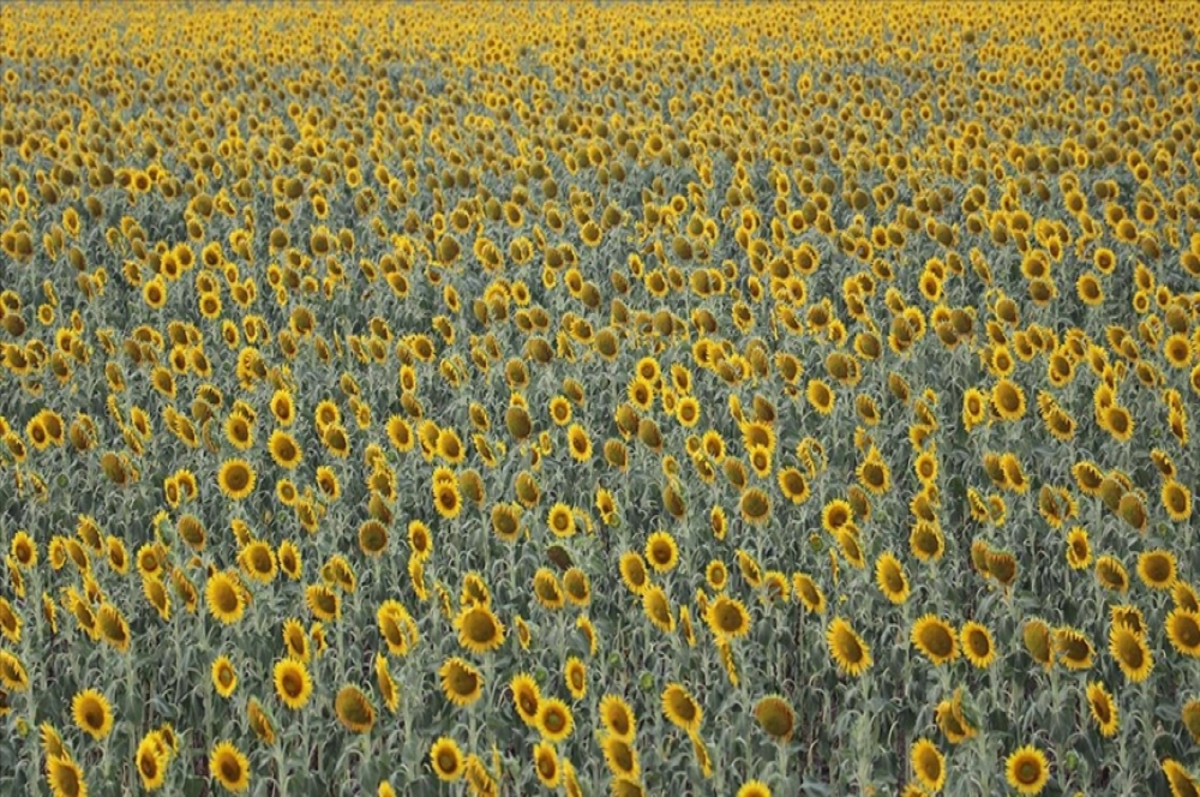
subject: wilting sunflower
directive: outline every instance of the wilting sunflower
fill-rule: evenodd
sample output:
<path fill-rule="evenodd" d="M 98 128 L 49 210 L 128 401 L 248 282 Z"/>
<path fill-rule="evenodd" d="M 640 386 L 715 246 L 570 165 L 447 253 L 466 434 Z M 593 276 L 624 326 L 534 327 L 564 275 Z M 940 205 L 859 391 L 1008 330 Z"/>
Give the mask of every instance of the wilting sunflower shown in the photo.
<path fill-rule="evenodd" d="M 628 703 L 618 695 L 606 694 L 601 700 L 599 706 L 600 719 L 606 731 L 612 736 L 631 743 L 634 738 L 636 731 L 636 720 L 632 710 Z"/>
<path fill-rule="evenodd" d="M 457 706 L 463 707 L 474 703 L 482 694 L 483 678 L 480 672 L 463 659 L 456 657 L 450 657 L 441 666 L 438 671 L 443 693 L 450 702 Z"/>
<path fill-rule="evenodd" d="M 102 740 L 111 732 L 113 725 L 113 714 L 109 702 L 102 693 L 94 689 L 85 689 L 76 694 L 72 701 L 72 713 L 77 726 L 96 740 Z"/>
<path fill-rule="evenodd" d="M 983 624 L 973 621 L 967 621 L 961 628 L 960 637 L 964 654 L 975 667 L 986 670 L 996 659 L 996 649 L 989 629 Z"/>
<path fill-rule="evenodd" d="M 232 662 L 228 656 L 222 655 L 214 659 L 211 666 L 211 679 L 215 689 L 220 696 L 224 698 L 230 697 L 236 688 L 238 681 L 237 674 Z"/>
<path fill-rule="evenodd" d="M 906 601 L 910 593 L 909 583 L 902 564 L 890 551 L 886 551 L 877 558 L 875 568 L 876 582 L 880 590 L 887 599 L 894 604 L 901 605 Z"/>
<path fill-rule="evenodd" d="M 251 697 L 247 703 L 246 709 L 248 724 L 258 738 L 267 745 L 274 745 L 276 738 L 275 730 L 269 718 L 256 698 Z"/>
<path fill-rule="evenodd" d="M 313 690 L 313 684 L 307 668 L 302 661 L 290 658 L 278 661 L 274 666 L 273 677 L 276 693 L 285 706 L 294 711 L 303 708 L 311 697 Z"/>
<path fill-rule="evenodd" d="M 249 771 L 249 762 L 246 756 L 230 741 L 222 741 L 215 745 L 210 756 L 209 767 L 210 774 L 227 790 L 231 792 L 243 792 L 249 789 L 250 778 Z"/>
<path fill-rule="evenodd" d="M 505 627 L 490 609 L 482 605 L 475 605 L 465 609 L 454 619 L 454 624 L 458 631 L 458 639 L 461 646 L 478 655 L 495 650 L 503 644 L 505 637 Z"/>
<path fill-rule="evenodd" d="M 46 762 L 46 768 L 47 778 L 54 797 L 87 797 L 88 791 L 85 778 L 82 769 L 73 759 L 65 755 L 48 755 Z"/>
<path fill-rule="evenodd" d="M 454 782 L 461 778 L 464 770 L 464 758 L 461 750 L 455 741 L 448 737 L 440 737 L 430 747 L 430 762 L 434 772 L 438 779 L 447 782 Z"/>
<path fill-rule="evenodd" d="M 932 741 L 926 738 L 920 738 L 912 746 L 910 754 L 910 760 L 916 778 L 929 793 L 934 793 L 941 790 L 945 783 L 946 777 L 945 759 L 942 753 Z"/>
<path fill-rule="evenodd" d="M 1168 638 L 1172 646 L 1181 654 L 1195 658 L 1200 658 L 1200 613 L 1186 610 L 1176 607 L 1167 616 L 1165 624 Z"/>
<path fill-rule="evenodd" d="M 1018 749 L 1006 758 L 1006 778 L 1009 785 L 1023 795 L 1036 795 L 1042 791 L 1049 779 L 1049 764 L 1044 754 L 1034 747 L 1026 745 Z"/>
<path fill-rule="evenodd" d="M 554 743 L 561 742 L 573 732 L 574 722 L 571 710 L 563 701 L 556 698 L 541 698 L 539 704 L 536 725 L 543 738 Z"/>
<path fill-rule="evenodd" d="M 722 594 L 710 603 L 705 614 L 705 619 L 713 634 L 723 639 L 735 639 L 746 635 L 750 628 L 750 617 L 744 605 L 740 600 L 734 599 Z"/>
<path fill-rule="evenodd" d="M 1113 697 L 1101 682 L 1091 682 L 1087 685 L 1086 697 L 1091 715 L 1095 721 L 1102 736 L 1107 737 L 1112 737 L 1116 734 L 1119 727 L 1119 716 L 1118 709 Z"/>
<path fill-rule="evenodd" d="M 869 647 L 844 618 L 836 617 L 831 622 L 826 634 L 826 640 L 832 657 L 839 668 L 846 674 L 852 676 L 859 676 L 871 666 L 872 659 Z"/>
<path fill-rule="evenodd" d="M 368 697 L 356 686 L 347 684 L 340 689 L 335 697 L 334 703 L 335 713 L 340 723 L 348 730 L 355 733 L 364 733 L 370 730 L 375 720 L 375 710 Z"/>
<path fill-rule="evenodd" d="M 739 506 L 742 517 L 748 524 L 756 526 L 766 523 L 770 518 L 772 509 L 770 496 L 764 491 L 758 488 L 749 488 L 742 493 Z"/>
<path fill-rule="evenodd" d="M 959 654 L 958 640 L 951 625 L 935 615 L 928 614 L 915 621 L 911 630 L 911 642 L 935 665 L 941 665 L 956 659 Z"/>
<path fill-rule="evenodd" d="M 1123 624 L 1113 623 L 1110 629 L 1109 650 L 1128 680 L 1135 683 L 1145 680 L 1153 667 L 1152 653 L 1144 638 Z"/>
<path fill-rule="evenodd" d="M 1041 618 L 1031 618 L 1025 622 L 1022 633 L 1023 641 L 1027 650 L 1036 662 L 1040 664 L 1048 670 L 1052 668 L 1054 663 L 1051 629 Z"/>
<path fill-rule="evenodd" d="M 664 714 L 670 722 L 688 733 L 698 732 L 703 716 L 702 708 L 688 690 L 679 683 L 670 683 L 664 690 L 661 697 L 661 703 Z"/>
<path fill-rule="evenodd" d="M 977 731 L 968 721 L 963 708 L 963 693 L 961 689 L 956 689 L 951 699 L 944 700 L 938 704 L 935 713 L 936 722 L 951 744 L 958 744 L 976 735 Z"/>
<path fill-rule="evenodd" d="M 226 496 L 232 500 L 241 500 L 247 498 L 253 491 L 256 481 L 256 474 L 251 464 L 242 459 L 235 458 L 224 461 L 218 472 L 217 479 L 219 490 Z"/>
<path fill-rule="evenodd" d="M 769 695 L 759 700 L 754 709 L 755 718 L 762 729 L 775 740 L 786 744 L 792 737 L 795 727 L 795 713 L 790 704 L 782 697 L 778 695 Z"/>

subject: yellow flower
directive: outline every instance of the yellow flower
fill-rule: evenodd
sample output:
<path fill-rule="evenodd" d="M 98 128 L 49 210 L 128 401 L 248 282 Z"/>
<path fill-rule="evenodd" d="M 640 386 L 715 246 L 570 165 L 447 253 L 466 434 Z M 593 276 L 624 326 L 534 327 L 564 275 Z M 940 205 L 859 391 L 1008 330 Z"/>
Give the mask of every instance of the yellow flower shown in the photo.
<path fill-rule="evenodd" d="M 226 790 L 237 793 L 248 791 L 250 782 L 249 763 L 247 758 L 232 742 L 223 741 L 218 743 L 213 747 L 209 763 L 209 772 L 220 784 Z"/>
<path fill-rule="evenodd" d="M 1031 746 L 1023 746 L 1006 758 L 1006 778 L 1009 786 L 1024 795 L 1035 795 L 1041 793 L 1049 779 L 1049 764 L 1044 754 L 1039 750 Z"/>
<path fill-rule="evenodd" d="M 87 689 L 75 694 L 72 703 L 72 712 L 77 726 L 96 740 L 102 740 L 111 732 L 113 725 L 113 716 L 111 708 L 105 696 L 100 692 L 94 689 Z"/>

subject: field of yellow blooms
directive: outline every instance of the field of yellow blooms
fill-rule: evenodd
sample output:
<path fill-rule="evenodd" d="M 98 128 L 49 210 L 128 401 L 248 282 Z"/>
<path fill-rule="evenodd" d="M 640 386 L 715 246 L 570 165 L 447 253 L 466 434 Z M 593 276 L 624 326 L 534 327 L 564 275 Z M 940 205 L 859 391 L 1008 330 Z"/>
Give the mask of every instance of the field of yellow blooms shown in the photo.
<path fill-rule="evenodd" d="M 1200 791 L 1200 443 L 1190 435 L 1200 404 L 1200 19 L 1188 3 L 725 3 L 197 3 L 5 3 L 0 11 L 0 791 L 4 795 L 700 795 L 1197 795 Z"/>

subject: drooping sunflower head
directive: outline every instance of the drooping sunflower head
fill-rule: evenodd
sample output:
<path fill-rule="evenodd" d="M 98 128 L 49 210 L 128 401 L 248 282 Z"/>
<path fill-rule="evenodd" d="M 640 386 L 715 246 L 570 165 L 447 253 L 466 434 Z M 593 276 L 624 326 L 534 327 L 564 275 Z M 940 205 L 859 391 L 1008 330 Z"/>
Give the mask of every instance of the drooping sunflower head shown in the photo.
<path fill-rule="evenodd" d="M 340 689 L 335 697 L 334 706 L 336 715 L 340 723 L 348 730 L 354 733 L 365 733 L 373 726 L 375 719 L 375 710 L 368 696 L 356 686 L 347 684 Z"/>
<path fill-rule="evenodd" d="M 793 735 L 795 726 L 795 713 L 787 700 L 778 695 L 770 695 L 761 699 L 756 705 L 754 711 L 755 717 L 760 727 L 772 738 L 783 743 L 787 743 Z"/>

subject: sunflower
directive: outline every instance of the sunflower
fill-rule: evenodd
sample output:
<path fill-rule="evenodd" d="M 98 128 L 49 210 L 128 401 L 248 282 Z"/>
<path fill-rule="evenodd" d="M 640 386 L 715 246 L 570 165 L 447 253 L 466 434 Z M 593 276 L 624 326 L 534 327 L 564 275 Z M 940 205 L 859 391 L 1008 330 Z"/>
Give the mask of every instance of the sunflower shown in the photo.
<path fill-rule="evenodd" d="M 847 620 L 841 617 L 836 617 L 831 622 L 826 634 L 826 640 L 832 657 L 839 668 L 847 675 L 858 676 L 865 672 L 872 664 L 870 649 L 866 643 L 854 630 Z"/>
<path fill-rule="evenodd" d="M 313 684 L 307 668 L 302 661 L 292 658 L 288 658 L 279 661 L 274 665 L 273 676 L 276 693 L 280 699 L 290 710 L 299 710 L 306 705 L 313 692 Z"/>
<path fill-rule="evenodd" d="M 543 741 L 535 744 L 533 753 L 535 770 L 538 778 L 546 788 L 557 789 L 562 777 L 562 772 L 557 754 L 552 744 Z"/>
<path fill-rule="evenodd" d="M 826 599 L 823 592 L 813 579 L 809 575 L 802 573 L 795 573 L 792 577 L 792 585 L 793 591 L 808 612 L 815 614 L 823 614 L 826 604 Z"/>
<path fill-rule="evenodd" d="M 1009 786 L 1024 795 L 1036 795 L 1042 791 L 1049 779 L 1049 764 L 1044 754 L 1039 750 L 1031 746 L 1023 746 L 1006 758 L 1006 778 Z"/>
<path fill-rule="evenodd" d="M 725 595 L 720 595 L 709 604 L 705 613 L 706 621 L 715 636 L 724 639 L 735 639 L 746 635 L 750 628 L 750 618 L 744 604 L 739 600 L 730 598 Z"/>
<path fill-rule="evenodd" d="M 1176 607 L 1167 616 L 1165 624 L 1168 638 L 1172 646 L 1183 655 L 1195 658 L 1200 658 L 1200 613 L 1186 610 Z"/>
<path fill-rule="evenodd" d="M 561 609 L 565 603 L 564 595 L 558 579 L 553 572 L 547 568 L 540 568 L 535 572 L 532 586 L 535 598 L 543 606 L 549 609 Z"/>
<path fill-rule="evenodd" d="M 1171 520 L 1181 522 L 1188 520 L 1192 513 L 1192 497 L 1190 489 L 1174 479 L 1166 479 L 1161 489 L 1161 502 Z M 1200 373 L 1200 366 L 1197 366 L 1197 373 Z"/>
<path fill-rule="evenodd" d="M 1094 650 L 1093 645 L 1084 633 L 1067 625 L 1054 630 L 1054 645 L 1059 655 L 1060 661 L 1069 669 L 1078 671 L 1090 668 L 1093 662 Z"/>
<path fill-rule="evenodd" d="M 541 698 L 540 690 L 532 676 L 526 673 L 521 673 L 513 677 L 510 683 L 510 689 L 516 711 L 525 724 L 531 727 L 536 727 Z"/>
<path fill-rule="evenodd" d="M 920 738 L 912 745 L 910 759 L 915 776 L 922 786 L 931 794 L 941 790 L 945 783 L 946 775 L 945 760 L 944 756 L 934 743 L 926 738 Z"/>
<path fill-rule="evenodd" d="M 236 688 L 238 681 L 238 677 L 232 662 L 228 656 L 222 655 L 214 659 L 211 666 L 211 679 L 215 689 L 220 696 L 224 698 L 230 697 Z"/>
<path fill-rule="evenodd" d="M 821 415 L 829 415 L 833 411 L 836 397 L 830 386 L 821 379 L 812 379 L 808 381 L 805 393 L 805 397 L 812 408 Z"/>
<path fill-rule="evenodd" d="M 242 618 L 245 607 L 243 599 L 241 586 L 236 577 L 224 571 L 215 573 L 208 579 L 205 590 L 206 602 L 212 615 L 222 623 L 228 625 L 235 624 Z"/>
<path fill-rule="evenodd" d="M 81 767 L 66 754 L 47 756 L 46 765 L 47 778 L 52 791 L 53 797 L 87 797 L 88 791 L 85 778 Z"/>
<path fill-rule="evenodd" d="M 964 654 L 975 667 L 986 670 L 995 660 L 997 655 L 995 646 L 989 629 L 983 624 L 969 620 L 963 626 L 960 632 L 960 637 Z"/>
<path fill-rule="evenodd" d="M 1166 590 L 1171 588 L 1176 579 L 1176 559 L 1174 555 L 1166 550 L 1158 549 L 1140 553 L 1137 568 L 1138 576 L 1149 589 Z"/>
<path fill-rule="evenodd" d="M 614 776 L 636 780 L 640 773 L 640 768 L 637 751 L 629 740 L 610 734 L 604 734 L 601 739 L 601 746 L 605 761 Z"/>
<path fill-rule="evenodd" d="M 258 738 L 266 744 L 271 745 L 275 743 L 276 735 L 270 719 L 256 698 L 251 697 L 247 703 L 246 709 L 248 724 Z"/>
<path fill-rule="evenodd" d="M 772 508 L 770 496 L 764 491 L 758 488 L 751 488 L 744 491 L 741 496 L 739 507 L 742 517 L 748 524 L 755 526 L 763 525 L 770 519 Z"/>
<path fill-rule="evenodd" d="M 536 726 L 544 739 L 556 743 L 564 740 L 573 732 L 574 722 L 571 710 L 564 702 L 556 698 L 541 698 L 539 703 Z"/>
<path fill-rule="evenodd" d="M 1128 680 L 1135 683 L 1145 680 L 1153 667 L 1152 653 L 1144 638 L 1123 624 L 1113 623 L 1110 628 L 1109 649 L 1110 653 L 1117 662 Z"/>
<path fill-rule="evenodd" d="M 670 683 L 664 690 L 661 697 L 661 703 L 664 714 L 669 721 L 686 732 L 691 733 L 698 732 L 703 716 L 702 708 L 688 690 L 679 683 Z"/>
<path fill-rule="evenodd" d="M 958 640 L 951 625 L 935 615 L 927 614 L 914 622 L 911 631 L 911 642 L 936 666 L 955 660 L 959 654 Z"/>
<path fill-rule="evenodd" d="M 579 657 L 571 656 L 567 660 L 564 666 L 564 679 L 568 690 L 574 699 L 579 700 L 586 696 L 587 686 L 587 670 L 586 665 Z"/>
<path fill-rule="evenodd" d="M 611 694 L 605 694 L 599 702 L 599 712 L 602 725 L 609 735 L 631 743 L 634 738 L 636 731 L 636 719 L 631 707 L 624 699 L 619 696 Z"/>
<path fill-rule="evenodd" d="M 86 689 L 76 694 L 72 701 L 72 713 L 77 726 L 96 740 L 102 740 L 111 732 L 113 725 L 113 717 L 112 710 L 108 701 L 102 693 L 94 689 Z"/>
<path fill-rule="evenodd" d="M 1101 682 L 1090 682 L 1086 689 L 1086 697 L 1091 715 L 1095 721 L 1102 736 L 1108 738 L 1112 737 L 1117 733 L 1119 726 L 1119 712 L 1113 697 Z"/>
<path fill-rule="evenodd" d="M 945 549 L 945 538 L 939 526 L 935 523 L 930 523 L 923 520 L 914 524 L 909 537 L 910 549 L 914 556 L 920 560 L 927 562 L 939 560 L 943 556 Z"/>
<path fill-rule="evenodd" d="M 1184 704 L 1181 712 L 1183 724 L 1195 742 L 1200 745 L 1200 699 L 1193 699 Z"/>
<path fill-rule="evenodd" d="M 1126 593 L 1129 588 L 1129 577 L 1125 568 L 1119 560 L 1112 556 L 1107 555 L 1099 557 L 1096 561 L 1094 570 L 1097 581 L 1105 588 L 1119 593 Z"/>
<path fill-rule="evenodd" d="M 941 701 L 935 709 L 935 721 L 952 745 L 958 744 L 976 735 L 977 731 L 967 720 L 963 710 L 961 689 L 956 689 L 951 699 Z"/>
<path fill-rule="evenodd" d="M 1192 797 L 1200 792 L 1200 783 L 1178 762 L 1172 759 L 1165 759 L 1161 766 L 1171 792 L 1172 797 Z"/>
<path fill-rule="evenodd" d="M 160 740 L 154 732 L 146 735 L 139 743 L 135 755 L 135 765 L 144 788 L 149 791 L 156 790 L 162 786 L 165 781 L 168 762 L 168 756 L 159 744 Z"/>
<path fill-rule="evenodd" d="M 482 693 L 483 683 L 482 674 L 467 662 L 459 657 L 449 657 L 441 666 L 438 671 L 443 693 L 450 702 L 459 707 L 467 706 L 478 700 Z"/>
<path fill-rule="evenodd" d="M 647 538 L 645 549 L 645 559 L 654 570 L 659 573 L 668 572 L 675 567 L 678 562 L 678 547 L 674 538 L 668 531 L 656 531 Z"/>
<path fill-rule="evenodd" d="M 224 461 L 218 472 L 217 480 L 220 492 L 232 500 L 242 500 L 249 496 L 254 488 L 256 480 L 255 471 L 247 461 L 235 458 Z"/>
<path fill-rule="evenodd" d="M 661 587 L 655 585 L 647 588 L 642 594 L 643 611 L 652 624 L 665 634 L 673 632 L 675 627 L 675 619 L 668 596 Z"/>
<path fill-rule="evenodd" d="M 335 713 L 338 720 L 346 729 L 354 733 L 367 733 L 373 725 L 375 720 L 375 710 L 369 698 L 358 687 L 348 684 L 342 687 L 335 696 L 334 705 Z"/>
<path fill-rule="evenodd" d="M 1113 605 L 1110 609 L 1111 622 L 1125 627 L 1138 636 L 1146 635 L 1147 627 L 1142 612 L 1138 607 L 1127 604 Z"/>
<path fill-rule="evenodd" d="M 448 520 L 457 517 L 461 510 L 462 503 L 460 493 L 457 484 L 453 482 L 442 482 L 433 486 L 433 496 L 435 508 L 439 515 Z"/>
<path fill-rule="evenodd" d="M 458 780 L 462 777 L 464 769 L 464 758 L 461 750 L 453 739 L 444 736 L 439 738 L 430 746 L 430 762 L 435 774 L 442 782 L 453 782 Z"/>
<path fill-rule="evenodd" d="M 486 605 L 474 605 L 466 608 L 455 618 L 454 625 L 458 630 L 458 641 L 461 646 L 476 654 L 481 654 L 495 650 L 503 644 L 505 637 L 505 627 Z"/>
<path fill-rule="evenodd" d="M 760 780 L 750 780 L 743 784 L 737 791 L 736 797 L 771 797 L 772 793 L 768 785 Z"/>
<path fill-rule="evenodd" d="M 231 742 L 225 741 L 214 746 L 209 763 L 209 771 L 226 790 L 233 792 L 243 792 L 248 790 L 250 777 L 249 772 L 249 760 Z"/>
<path fill-rule="evenodd" d="M 646 563 L 641 554 L 635 551 L 627 551 L 621 554 L 619 561 L 619 570 L 623 581 L 629 591 L 639 596 L 649 586 L 649 575 L 646 568 Z"/>
<path fill-rule="evenodd" d="M 991 402 L 993 407 L 1000 418 L 1007 421 L 1019 420 L 1026 412 L 1026 401 L 1024 392 L 1018 384 L 1006 378 L 998 380 L 992 391 Z"/>
<path fill-rule="evenodd" d="M 877 558 L 875 568 L 876 582 L 881 593 L 893 604 L 900 605 L 906 601 L 910 593 L 909 583 L 901 563 L 890 551 L 886 551 Z"/>
<path fill-rule="evenodd" d="M 1091 564 L 1092 554 L 1087 531 L 1081 527 L 1074 527 L 1068 533 L 1066 539 L 1067 548 L 1066 553 L 1068 565 L 1075 570 L 1081 570 L 1086 568 Z"/>
<path fill-rule="evenodd" d="M 786 744 L 792 737 L 795 727 L 795 713 L 790 704 L 782 697 L 778 695 L 769 695 L 759 700 L 755 706 L 754 713 L 756 719 L 761 728 L 773 739 Z"/>

